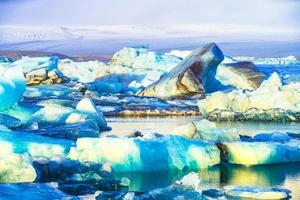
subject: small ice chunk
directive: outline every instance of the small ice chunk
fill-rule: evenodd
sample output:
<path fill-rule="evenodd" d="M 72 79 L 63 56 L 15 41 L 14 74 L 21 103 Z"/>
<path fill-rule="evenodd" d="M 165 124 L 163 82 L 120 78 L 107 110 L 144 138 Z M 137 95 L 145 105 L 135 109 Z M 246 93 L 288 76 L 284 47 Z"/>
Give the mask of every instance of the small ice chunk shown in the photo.
<path fill-rule="evenodd" d="M 195 190 L 196 192 L 199 188 L 199 186 L 200 182 L 201 182 L 198 174 L 194 172 L 192 172 L 186 175 L 180 180 L 175 182 L 176 184 L 181 185 L 184 187 Z"/>
<path fill-rule="evenodd" d="M 99 128 L 107 128 L 107 123 L 104 117 L 102 112 L 98 109 L 90 98 L 85 98 L 81 100 L 77 103 L 76 110 L 88 115 L 89 116 L 96 121 L 99 126 Z"/>
<path fill-rule="evenodd" d="M 276 188 L 264 188 L 252 186 L 226 186 L 224 187 L 225 193 L 225 195 L 232 198 L 241 198 L 254 199 L 273 200 L 286 199 L 290 197 L 290 191 L 286 189 Z"/>

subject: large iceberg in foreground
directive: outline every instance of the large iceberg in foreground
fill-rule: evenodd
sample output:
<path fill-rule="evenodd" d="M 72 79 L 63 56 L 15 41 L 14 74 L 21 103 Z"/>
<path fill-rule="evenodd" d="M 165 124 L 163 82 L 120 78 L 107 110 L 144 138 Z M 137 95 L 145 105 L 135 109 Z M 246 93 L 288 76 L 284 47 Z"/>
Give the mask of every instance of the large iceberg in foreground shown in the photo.
<path fill-rule="evenodd" d="M 90 161 L 98 163 L 108 163 L 114 171 L 152 171 L 172 169 L 177 169 L 181 170 L 188 169 L 194 170 L 206 168 L 220 163 L 220 153 L 217 147 L 212 143 L 208 143 L 190 140 L 175 136 L 164 136 L 166 137 L 161 137 L 149 139 L 143 138 L 115 138 L 111 137 L 95 138 L 79 138 L 76 143 L 76 148 L 72 148 L 70 154 L 70 159 L 77 159 L 83 162 Z"/>
<path fill-rule="evenodd" d="M 198 106 L 201 114 L 206 117 L 212 120 L 244 120 L 267 121 L 300 121 L 300 83 L 291 83 L 287 85 L 283 85 L 277 73 L 275 71 L 268 80 L 264 81 L 258 89 L 254 91 L 250 91 L 234 90 L 230 92 L 216 92 L 198 102 Z"/>

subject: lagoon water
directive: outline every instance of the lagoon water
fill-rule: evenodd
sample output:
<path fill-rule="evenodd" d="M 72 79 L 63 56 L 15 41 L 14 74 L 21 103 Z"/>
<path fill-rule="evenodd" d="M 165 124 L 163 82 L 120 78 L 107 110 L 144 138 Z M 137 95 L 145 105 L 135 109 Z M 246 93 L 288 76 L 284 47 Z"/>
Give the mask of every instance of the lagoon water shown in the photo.
<path fill-rule="evenodd" d="M 238 165 L 224 164 L 205 170 L 198 172 L 201 178 L 200 186 L 203 188 L 218 188 L 227 185 L 246 185 L 270 187 L 279 186 L 289 188 L 292 192 L 292 199 L 296 200 L 300 199 L 300 163 L 284 163 L 286 164 L 266 165 L 247 167 Z M 107 119 L 108 123 L 112 128 L 111 131 L 102 133 L 108 135 L 115 134 L 119 136 L 127 136 L 138 130 L 144 133 L 150 133 L 154 132 L 167 134 L 179 126 L 202 118 L 199 116 L 191 116 L 189 117 L 158 117 L 141 118 L 131 117 L 115 117 Z M 131 191 L 142 192 L 152 190 L 159 187 L 166 187 L 178 180 L 188 173 L 188 171 L 184 172 L 174 171 L 161 171 L 157 172 L 141 172 L 119 173 L 114 174 L 118 178 L 127 177 L 131 181 L 129 189 Z M 216 124 L 218 128 L 237 128 L 242 135 L 251 135 L 258 133 L 275 132 L 273 131 L 294 133 L 300 135 L 300 123 L 273 123 L 251 122 L 218 122 Z"/>

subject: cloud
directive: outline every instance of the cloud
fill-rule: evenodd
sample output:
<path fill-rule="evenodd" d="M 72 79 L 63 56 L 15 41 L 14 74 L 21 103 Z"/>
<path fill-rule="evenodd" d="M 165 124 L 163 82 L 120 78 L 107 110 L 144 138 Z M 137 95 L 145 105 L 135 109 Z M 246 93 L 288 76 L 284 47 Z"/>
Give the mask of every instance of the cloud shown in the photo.
<path fill-rule="evenodd" d="M 299 21 L 300 15 L 298 11 L 300 7 L 300 2 L 295 0 L 208 0 L 150 0 L 111 0 L 107 1 L 95 0 L 9 0 L 1 0 L 0 3 L 2 10 L 0 14 L 1 24 L 20 24 L 43 25 L 49 24 L 65 26 L 70 25 L 87 25 L 120 24 L 166 24 L 171 23 L 196 24 L 211 23 L 220 24 L 224 23 L 229 24 L 238 24 L 285 27 L 300 27 Z"/>

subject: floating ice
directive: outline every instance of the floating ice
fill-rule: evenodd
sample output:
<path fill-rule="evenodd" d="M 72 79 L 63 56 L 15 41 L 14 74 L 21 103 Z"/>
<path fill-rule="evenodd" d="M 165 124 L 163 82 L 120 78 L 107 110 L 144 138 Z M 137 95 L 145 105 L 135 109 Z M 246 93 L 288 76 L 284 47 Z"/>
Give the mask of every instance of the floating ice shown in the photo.
<path fill-rule="evenodd" d="M 40 85 L 32 87 L 26 87 L 26 92 L 25 90 L 24 96 L 28 98 L 36 98 L 40 99 L 52 97 L 54 96 L 64 98 L 68 97 L 72 95 L 73 89 L 63 85 L 53 84 L 51 85 Z"/>
<path fill-rule="evenodd" d="M 172 169 L 201 169 L 210 167 L 220 162 L 219 150 L 217 148 L 214 144 L 198 141 L 194 141 L 175 136 L 166 136 L 164 137 L 150 139 L 138 138 L 114 138 L 110 137 L 98 138 L 79 138 L 76 143 L 76 148 L 72 148 L 70 155 L 70 159 L 77 159 L 83 162 L 90 161 L 98 163 L 109 163 L 114 171 L 150 171 Z"/>
<path fill-rule="evenodd" d="M 248 91 L 236 90 L 229 92 L 216 92 L 197 103 L 201 114 L 213 120 L 250 120 L 273 121 L 300 121 L 300 83 L 291 83 L 287 85 L 282 85 L 281 81 L 277 73 L 275 71 L 270 78 L 264 81 L 258 89 L 254 91 Z"/>
<path fill-rule="evenodd" d="M 4 154 L 1 151 L 0 156 L 0 183 L 7 183 L 26 182 L 33 182 L 37 176 L 35 170 L 32 165 L 30 160 L 27 156 L 23 155 L 13 154 Z M 1 184 L 0 185 L 1 188 Z"/>
<path fill-rule="evenodd" d="M 267 141 L 284 142 L 288 141 L 294 138 L 290 137 L 287 133 L 282 133 L 278 132 L 280 133 L 274 132 L 276 133 L 263 133 L 255 135 L 254 138 L 255 141 L 262 141 L 267 142 Z"/>
<path fill-rule="evenodd" d="M 82 82 L 83 83 L 87 83 L 95 81 L 103 72 L 107 66 L 104 62 L 97 61 L 75 62 L 75 61 L 68 59 L 62 59 L 64 60 L 60 60 L 58 65 L 58 69 L 63 72 L 64 75 L 73 80 Z"/>
<path fill-rule="evenodd" d="M 199 121 L 194 121 L 193 123 L 196 128 L 196 134 L 195 138 L 199 138 L 203 140 L 210 141 L 218 141 L 216 142 L 225 141 L 239 141 L 240 139 L 240 137 L 237 129 L 233 128 L 229 129 L 225 129 L 217 128 L 216 127 L 214 123 L 204 119 Z"/>
<path fill-rule="evenodd" d="M 226 152 L 228 154 L 223 156 L 227 159 L 229 163 L 245 165 L 248 166 L 255 165 L 268 164 L 281 163 L 300 162 L 300 140 L 289 140 L 291 141 L 283 142 L 266 141 L 264 142 L 226 142 L 222 143 L 226 146 Z"/>
<path fill-rule="evenodd" d="M 181 59 L 175 56 L 167 55 L 163 55 L 156 52 L 150 51 L 148 49 L 142 48 L 123 48 L 123 49 L 114 54 L 110 62 L 110 65 L 121 65 L 136 69 L 143 69 L 158 70 L 166 72 L 170 71 L 176 65 L 181 62 Z"/>
<path fill-rule="evenodd" d="M 195 138 L 208 141 L 239 141 L 240 139 L 239 133 L 238 133 L 237 129 L 222 129 L 216 128 L 216 124 L 205 119 L 203 119 L 199 121 L 194 121 L 185 125 L 179 126 L 181 127 L 176 127 L 171 133 L 176 135 L 181 136 L 188 138 Z"/>
<path fill-rule="evenodd" d="M 215 75 L 217 67 L 224 57 L 223 54 L 217 45 L 212 43 L 213 44 L 208 44 L 201 48 L 197 49 L 174 68 L 167 74 L 163 76 L 156 82 L 150 85 L 136 95 L 143 96 L 153 96 L 166 99 L 174 97 L 181 98 L 193 96 L 198 94 L 203 96 L 207 88 L 211 87 L 212 83 L 215 79 Z"/>
<path fill-rule="evenodd" d="M 2 148 L 7 152 L 19 154 L 27 153 L 31 156 L 36 157 L 52 157 L 56 155 L 66 156 L 68 153 L 72 145 L 71 141 L 60 139 L 54 139 L 46 137 L 38 136 L 38 135 L 26 132 L 26 133 L 10 131 L 8 132 L 4 131 L 0 131 L 0 143 L 4 144 L 5 148 Z"/>
<path fill-rule="evenodd" d="M 231 198 L 239 198 L 256 199 L 256 200 L 260 199 L 267 200 L 271 200 L 288 199 L 290 196 L 290 191 L 286 189 L 276 188 L 264 188 L 252 186 L 225 186 L 224 188 L 225 192 L 225 195 Z"/>
<path fill-rule="evenodd" d="M 242 61 L 249 61 L 255 63 L 253 64 L 262 65 L 287 65 L 296 64 L 300 64 L 300 62 L 295 56 L 291 56 L 275 58 L 260 58 L 252 57 L 240 56 L 236 56 L 238 57 L 234 57 L 234 59 Z"/>
<path fill-rule="evenodd" d="M 17 104 L 25 90 L 25 85 L 26 87 L 24 76 L 22 71 L 20 67 L 11 67 L 13 68 L 8 68 L 3 71 L 0 78 L 0 111 L 3 110 L 7 109 L 12 106 Z"/>
<path fill-rule="evenodd" d="M 97 123 L 100 129 L 104 129 L 107 128 L 107 123 L 102 113 L 95 105 L 92 100 L 88 98 L 85 98 L 81 100 L 77 103 L 76 110 L 87 115 Z"/>
<path fill-rule="evenodd" d="M 201 182 L 198 174 L 194 172 L 192 172 L 188 174 L 183 177 L 180 181 L 176 181 L 176 184 L 182 185 L 184 187 L 189 188 L 194 190 L 198 190 L 200 182 Z"/>
<path fill-rule="evenodd" d="M 39 102 L 39 105 L 43 106 L 42 108 L 33 114 L 31 118 L 27 124 L 36 122 L 40 125 L 44 126 L 51 125 L 60 125 L 73 124 L 85 122 L 92 121 L 96 122 L 100 130 L 107 130 L 107 123 L 102 113 L 94 104 L 90 98 L 84 98 L 78 102 L 76 108 L 71 107 L 63 105 L 64 101 L 61 102 L 57 100 L 57 101 L 53 100 L 43 101 Z"/>
<path fill-rule="evenodd" d="M 218 66 L 217 70 L 216 79 L 217 79 L 224 85 L 230 85 L 235 87 L 236 88 L 241 89 L 245 89 L 254 90 L 258 88 L 263 80 L 264 74 L 260 72 L 258 72 L 256 67 L 253 63 L 249 62 L 236 62 L 234 63 L 222 64 Z"/>
<path fill-rule="evenodd" d="M 58 58 L 56 57 L 22 57 L 22 59 L 20 59 L 10 64 L 9 67 L 21 67 L 26 78 L 27 82 L 27 84 L 32 85 L 37 85 L 42 83 L 46 84 L 61 83 L 63 80 L 63 74 L 59 71 L 57 67 L 58 63 Z"/>

